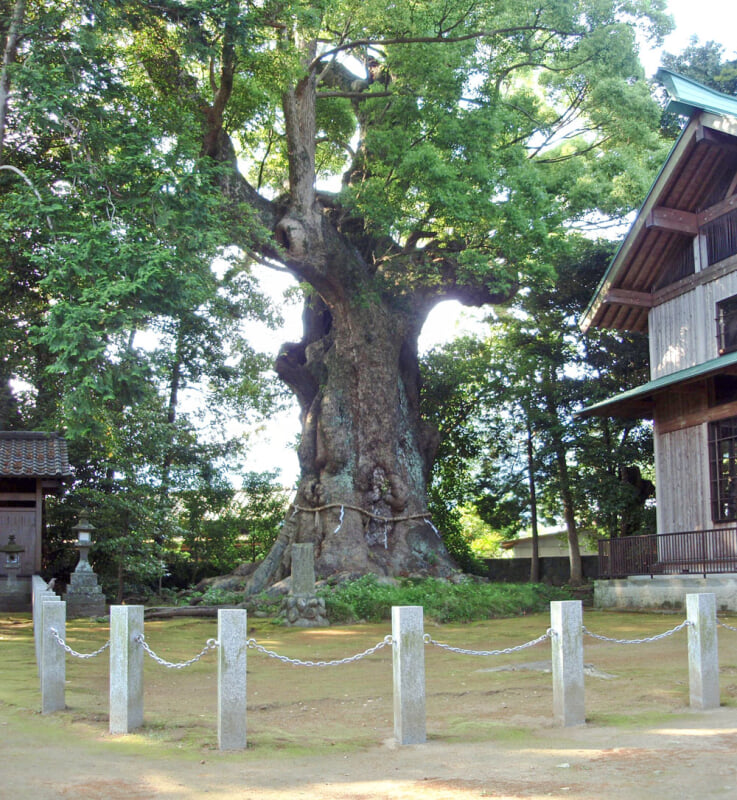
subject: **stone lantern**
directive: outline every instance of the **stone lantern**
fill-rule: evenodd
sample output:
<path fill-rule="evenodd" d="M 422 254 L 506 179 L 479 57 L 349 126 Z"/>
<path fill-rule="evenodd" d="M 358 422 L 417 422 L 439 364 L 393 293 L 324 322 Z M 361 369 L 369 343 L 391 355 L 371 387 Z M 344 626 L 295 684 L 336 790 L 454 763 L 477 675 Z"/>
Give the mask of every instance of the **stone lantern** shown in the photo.
<path fill-rule="evenodd" d="M 20 554 L 25 552 L 25 548 L 16 543 L 15 534 L 10 534 L 6 545 L 0 548 L 0 553 L 4 553 L 4 565 L 7 576 L 5 591 L 8 593 L 13 593 L 19 591 L 19 585 L 17 581 L 17 574 L 21 566 L 21 559 Z"/>
<path fill-rule="evenodd" d="M 70 581 L 65 597 L 68 617 L 93 617 L 106 615 L 107 611 L 105 599 L 101 589 L 98 585 L 96 576 L 88 560 L 89 551 L 93 543 L 92 532 L 96 529 L 89 522 L 85 512 L 81 512 L 78 524 L 71 529 L 78 535 L 75 545 L 79 551 L 79 560 L 74 572 L 71 574 Z"/>
<path fill-rule="evenodd" d="M 87 571 L 92 572 L 92 568 L 88 561 L 88 554 L 92 544 L 92 532 L 96 529 L 89 522 L 85 512 L 82 512 L 78 524 L 71 529 L 77 534 L 77 541 L 76 546 L 79 551 L 80 557 L 75 571 Z"/>

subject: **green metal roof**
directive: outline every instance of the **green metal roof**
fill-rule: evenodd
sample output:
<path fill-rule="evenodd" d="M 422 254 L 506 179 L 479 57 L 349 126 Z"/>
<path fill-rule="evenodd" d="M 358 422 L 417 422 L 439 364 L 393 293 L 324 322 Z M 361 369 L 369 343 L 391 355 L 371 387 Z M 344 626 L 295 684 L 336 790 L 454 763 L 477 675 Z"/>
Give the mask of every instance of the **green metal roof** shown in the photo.
<path fill-rule="evenodd" d="M 690 116 L 694 111 L 703 110 L 722 116 L 737 116 L 737 98 L 709 88 L 691 79 L 661 67 L 657 72 L 655 76 L 665 87 L 670 96 L 667 111 L 682 115 Z"/>
<path fill-rule="evenodd" d="M 652 399 L 654 395 L 663 390 L 720 372 L 737 364 L 737 352 L 733 352 L 711 360 L 662 377 L 598 403 L 587 407 L 577 414 L 578 417 L 601 416 L 614 416 L 644 418 L 652 416 Z"/>

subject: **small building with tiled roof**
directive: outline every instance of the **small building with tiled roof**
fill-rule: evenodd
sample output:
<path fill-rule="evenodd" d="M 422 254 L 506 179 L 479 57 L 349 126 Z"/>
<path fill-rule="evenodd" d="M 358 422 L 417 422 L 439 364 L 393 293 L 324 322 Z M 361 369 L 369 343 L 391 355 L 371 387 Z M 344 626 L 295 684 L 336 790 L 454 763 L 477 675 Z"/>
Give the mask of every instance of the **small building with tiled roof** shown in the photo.
<path fill-rule="evenodd" d="M 56 433 L 38 432 L 0 431 L 0 547 L 6 546 L 10 536 L 15 536 L 15 543 L 23 548 L 20 558 L 18 577 L 29 577 L 40 572 L 42 553 L 43 501 L 46 494 L 58 492 L 65 481 L 71 478 L 72 472 L 69 464 L 66 441 Z M 0 558 L 0 577 L 7 577 L 4 561 Z"/>

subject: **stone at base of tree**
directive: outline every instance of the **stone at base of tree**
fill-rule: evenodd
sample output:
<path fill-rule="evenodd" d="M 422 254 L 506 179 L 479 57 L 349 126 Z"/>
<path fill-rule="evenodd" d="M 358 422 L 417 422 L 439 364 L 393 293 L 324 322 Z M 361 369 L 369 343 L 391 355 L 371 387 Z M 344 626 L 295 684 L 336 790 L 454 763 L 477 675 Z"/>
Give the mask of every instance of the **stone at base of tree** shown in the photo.
<path fill-rule="evenodd" d="M 265 594 L 270 597 L 277 597 L 289 594 L 291 592 L 292 580 L 291 575 L 282 580 L 271 585 L 264 590 Z"/>
<path fill-rule="evenodd" d="M 325 599 L 313 596 L 286 596 L 282 606 L 286 615 L 286 625 L 296 627 L 309 627 L 328 626 L 329 622 L 326 615 Z"/>

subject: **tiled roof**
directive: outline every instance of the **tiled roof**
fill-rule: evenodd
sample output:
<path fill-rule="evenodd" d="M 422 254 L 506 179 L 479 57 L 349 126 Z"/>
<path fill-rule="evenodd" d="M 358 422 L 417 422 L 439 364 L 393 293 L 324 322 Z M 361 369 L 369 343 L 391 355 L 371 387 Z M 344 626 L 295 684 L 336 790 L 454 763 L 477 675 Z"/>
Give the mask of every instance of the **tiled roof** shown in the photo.
<path fill-rule="evenodd" d="M 0 476 L 9 477 L 56 477 L 71 476 L 72 472 L 69 465 L 66 441 L 55 433 L 35 432 L 10 432 L 0 431 Z"/>

